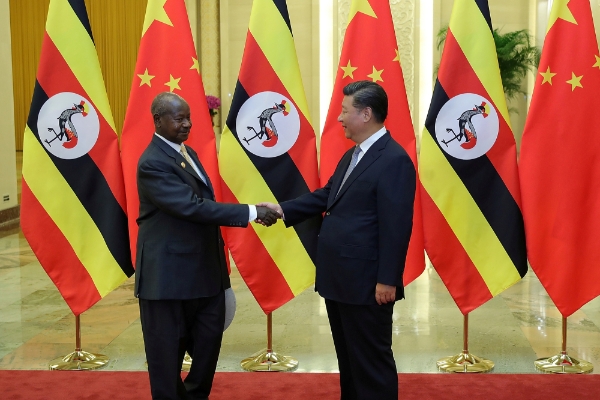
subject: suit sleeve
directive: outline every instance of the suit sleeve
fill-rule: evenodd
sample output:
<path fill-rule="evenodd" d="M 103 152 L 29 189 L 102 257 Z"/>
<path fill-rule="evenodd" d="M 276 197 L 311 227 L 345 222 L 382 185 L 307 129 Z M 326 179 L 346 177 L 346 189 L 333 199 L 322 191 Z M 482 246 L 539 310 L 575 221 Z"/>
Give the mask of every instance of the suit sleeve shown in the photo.
<path fill-rule="evenodd" d="M 331 185 L 332 179 L 327 183 L 324 187 L 298 197 L 298 198 L 280 203 L 284 213 L 284 222 L 287 227 L 295 225 L 309 218 L 322 213 L 326 211 Z"/>
<path fill-rule="evenodd" d="M 183 179 L 171 170 L 172 167 L 163 161 L 154 159 L 145 161 L 140 164 L 138 170 L 138 189 L 140 193 L 140 198 L 144 198 L 162 211 L 175 217 L 199 223 L 227 226 L 247 226 L 249 221 L 249 207 L 243 204 L 219 203 L 212 200 L 200 197 L 196 194 L 190 185 L 186 183 Z"/>
<path fill-rule="evenodd" d="M 416 188 L 416 173 L 413 163 L 405 153 L 393 159 L 385 172 L 379 180 L 377 188 L 377 204 L 379 227 L 379 257 L 378 282 L 394 286 L 403 286 L 402 277 L 412 229 L 414 200 Z"/>

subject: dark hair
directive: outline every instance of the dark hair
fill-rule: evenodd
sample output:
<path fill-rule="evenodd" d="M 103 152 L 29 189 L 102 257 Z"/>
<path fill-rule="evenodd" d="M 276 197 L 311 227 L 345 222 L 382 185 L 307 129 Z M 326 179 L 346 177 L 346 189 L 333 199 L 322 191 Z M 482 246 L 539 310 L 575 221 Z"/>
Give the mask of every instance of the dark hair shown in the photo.
<path fill-rule="evenodd" d="M 159 117 L 163 115 L 170 110 L 169 106 L 172 101 L 179 101 L 185 104 L 185 100 L 177 94 L 170 92 L 162 92 L 157 95 L 153 100 L 151 106 L 151 110 L 152 115 L 158 115 Z"/>
<path fill-rule="evenodd" d="M 343 88 L 343 94 L 346 96 L 353 96 L 353 106 L 358 109 L 363 109 L 367 107 L 371 108 L 374 118 L 376 122 L 383 123 L 387 117 L 388 111 L 388 99 L 385 90 L 378 84 L 374 82 L 364 80 L 350 83 Z"/>

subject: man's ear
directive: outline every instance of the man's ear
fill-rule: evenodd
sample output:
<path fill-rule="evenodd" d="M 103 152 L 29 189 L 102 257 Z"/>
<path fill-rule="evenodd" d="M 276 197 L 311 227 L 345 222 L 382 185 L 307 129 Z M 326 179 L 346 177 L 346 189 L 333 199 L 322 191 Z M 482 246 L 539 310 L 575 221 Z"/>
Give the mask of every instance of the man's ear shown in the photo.
<path fill-rule="evenodd" d="M 370 107 L 366 107 L 362 110 L 363 116 L 363 121 L 365 122 L 369 122 L 373 117 L 373 113 L 371 108 Z"/>
<path fill-rule="evenodd" d="M 160 126 L 160 115 L 158 114 L 153 114 L 153 119 L 155 127 L 156 126 Z"/>

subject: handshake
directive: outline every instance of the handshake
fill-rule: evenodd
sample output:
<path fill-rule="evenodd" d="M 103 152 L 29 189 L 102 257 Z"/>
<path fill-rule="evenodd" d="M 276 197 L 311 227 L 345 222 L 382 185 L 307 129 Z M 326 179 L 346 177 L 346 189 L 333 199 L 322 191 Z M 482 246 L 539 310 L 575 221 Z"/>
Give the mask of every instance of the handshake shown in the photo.
<path fill-rule="evenodd" d="M 268 227 L 276 223 L 278 218 L 279 219 L 283 217 L 283 209 L 277 204 L 265 202 L 256 205 L 257 217 L 254 222 L 259 223 L 263 225 Z"/>

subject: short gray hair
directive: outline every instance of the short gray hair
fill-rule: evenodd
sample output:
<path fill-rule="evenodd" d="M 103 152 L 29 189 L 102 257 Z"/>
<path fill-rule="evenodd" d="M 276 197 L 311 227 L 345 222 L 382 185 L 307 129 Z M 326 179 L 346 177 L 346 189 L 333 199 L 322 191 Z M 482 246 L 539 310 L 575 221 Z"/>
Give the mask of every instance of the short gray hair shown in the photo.
<path fill-rule="evenodd" d="M 161 116 L 165 114 L 169 109 L 168 105 L 174 100 L 181 101 L 179 102 L 186 103 L 186 102 L 182 97 L 177 94 L 170 92 L 162 92 L 157 95 L 153 100 L 151 106 L 151 111 L 152 115 L 156 115 Z"/>

